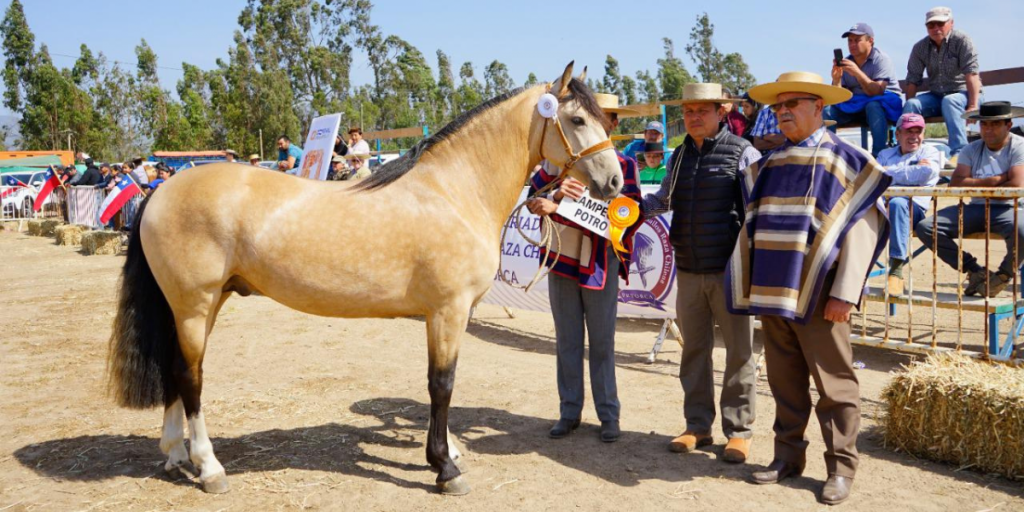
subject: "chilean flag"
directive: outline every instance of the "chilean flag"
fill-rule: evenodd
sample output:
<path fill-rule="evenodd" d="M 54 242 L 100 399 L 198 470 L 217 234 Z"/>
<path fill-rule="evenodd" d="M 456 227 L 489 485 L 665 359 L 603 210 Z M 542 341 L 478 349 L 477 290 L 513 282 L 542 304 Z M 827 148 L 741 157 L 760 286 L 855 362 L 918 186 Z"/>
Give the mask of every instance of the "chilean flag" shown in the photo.
<path fill-rule="evenodd" d="M 41 209 L 45 200 L 54 189 L 62 184 L 58 176 L 54 172 L 52 167 L 47 170 L 45 177 L 45 180 L 35 199 L 33 210 L 38 213 Z"/>
<path fill-rule="evenodd" d="M 143 193 L 141 189 L 129 175 L 123 175 L 122 177 L 108 194 L 100 208 L 101 212 L 100 220 L 102 224 L 108 223 L 113 216 L 134 196 Z"/>
<path fill-rule="evenodd" d="M 3 179 L 3 184 L 5 187 L 0 194 L 0 199 L 5 198 L 16 193 L 20 188 L 27 188 L 27 185 L 13 176 L 8 176 Z"/>

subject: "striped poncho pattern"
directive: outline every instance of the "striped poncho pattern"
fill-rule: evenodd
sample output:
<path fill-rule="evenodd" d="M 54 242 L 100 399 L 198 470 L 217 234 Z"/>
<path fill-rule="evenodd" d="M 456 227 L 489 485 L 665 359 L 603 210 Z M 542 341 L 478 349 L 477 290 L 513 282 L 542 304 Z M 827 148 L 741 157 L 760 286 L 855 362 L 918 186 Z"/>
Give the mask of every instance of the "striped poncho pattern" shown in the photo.
<path fill-rule="evenodd" d="M 734 314 L 775 315 L 806 325 L 819 300 L 826 276 L 836 261 L 846 235 L 854 224 L 875 206 L 884 212 L 879 199 L 892 180 L 868 153 L 839 139 L 834 133 L 824 131 L 799 144 L 787 143 L 744 170 L 743 195 L 747 206 L 744 226 L 726 270 L 727 309 Z M 882 222 L 872 261 L 876 261 L 888 238 L 889 222 Z"/>

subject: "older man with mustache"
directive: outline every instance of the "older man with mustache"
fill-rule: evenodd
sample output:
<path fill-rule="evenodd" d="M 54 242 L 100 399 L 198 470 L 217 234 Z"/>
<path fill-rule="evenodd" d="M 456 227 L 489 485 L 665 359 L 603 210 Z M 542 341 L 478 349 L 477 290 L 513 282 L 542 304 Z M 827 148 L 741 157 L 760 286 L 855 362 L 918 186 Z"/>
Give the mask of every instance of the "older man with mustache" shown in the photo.
<path fill-rule="evenodd" d="M 848 89 L 824 84 L 821 76 L 812 73 L 793 72 L 782 74 L 776 82 L 753 87 L 748 93 L 754 100 L 768 105 L 778 116 L 779 127 L 787 139 L 782 146 L 744 170 L 745 223 L 728 266 L 726 288 L 729 311 L 738 314 L 761 315 L 769 384 L 776 401 L 774 460 L 766 470 L 751 474 L 754 484 L 772 484 L 803 473 L 808 443 L 804 435 L 812 408 L 808 381 L 813 378 L 820 397 L 815 410 L 822 429 L 828 478 L 819 497 L 826 504 L 838 504 L 848 499 L 858 463 L 856 443 L 860 421 L 858 380 L 853 369 L 849 319 L 852 307 L 859 304 L 870 266 L 884 247 L 888 229 L 879 199 L 892 180 L 870 154 L 825 130 L 822 114 L 824 107 L 846 101 L 853 95 Z"/>

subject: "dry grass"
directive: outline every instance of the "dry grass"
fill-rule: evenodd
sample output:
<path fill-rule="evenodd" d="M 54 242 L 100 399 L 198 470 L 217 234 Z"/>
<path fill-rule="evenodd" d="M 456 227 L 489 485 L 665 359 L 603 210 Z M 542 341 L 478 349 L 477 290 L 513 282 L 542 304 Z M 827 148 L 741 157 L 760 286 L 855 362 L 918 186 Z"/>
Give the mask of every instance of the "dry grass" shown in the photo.
<path fill-rule="evenodd" d="M 81 239 L 82 250 L 85 254 L 92 255 L 115 255 L 120 253 L 121 247 L 121 236 L 119 233 L 110 231 L 91 231 L 82 234 Z"/>
<path fill-rule="evenodd" d="M 1024 369 L 978 361 L 964 356 L 931 356 L 927 360 L 915 363 L 901 373 L 896 374 L 881 396 L 888 406 L 883 422 L 886 446 L 921 457 L 958 465 L 962 469 L 968 468 L 988 473 L 995 473 L 1014 479 L 1024 479 Z"/>

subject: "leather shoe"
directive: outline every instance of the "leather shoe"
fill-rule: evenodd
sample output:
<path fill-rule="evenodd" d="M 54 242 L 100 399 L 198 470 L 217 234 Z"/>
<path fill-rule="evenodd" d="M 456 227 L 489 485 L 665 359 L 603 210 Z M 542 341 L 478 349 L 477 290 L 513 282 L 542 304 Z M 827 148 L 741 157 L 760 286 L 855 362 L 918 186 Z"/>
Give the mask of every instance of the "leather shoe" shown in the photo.
<path fill-rule="evenodd" d="M 604 421 L 601 423 L 600 434 L 600 439 L 602 442 L 609 443 L 615 442 L 620 438 L 621 433 L 618 421 Z"/>
<path fill-rule="evenodd" d="M 747 459 L 749 455 L 752 441 L 750 438 L 730 438 L 723 453 L 723 459 L 725 462 L 736 463 L 744 463 Z"/>
<path fill-rule="evenodd" d="M 821 495 L 821 501 L 826 504 L 831 505 L 835 505 L 844 502 L 850 495 L 853 482 L 853 478 L 835 475 L 830 475 L 824 485 Z"/>
<path fill-rule="evenodd" d="M 787 478 L 801 475 L 804 469 L 804 466 L 780 460 L 774 460 L 765 471 L 755 472 L 751 474 L 751 481 L 756 484 L 764 485 L 769 484 L 775 484 Z"/>
<path fill-rule="evenodd" d="M 549 437 L 553 439 L 559 439 L 568 436 L 571 432 L 579 427 L 582 421 L 578 418 L 573 420 L 562 418 L 549 430 Z"/>

